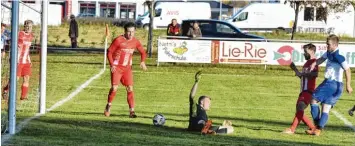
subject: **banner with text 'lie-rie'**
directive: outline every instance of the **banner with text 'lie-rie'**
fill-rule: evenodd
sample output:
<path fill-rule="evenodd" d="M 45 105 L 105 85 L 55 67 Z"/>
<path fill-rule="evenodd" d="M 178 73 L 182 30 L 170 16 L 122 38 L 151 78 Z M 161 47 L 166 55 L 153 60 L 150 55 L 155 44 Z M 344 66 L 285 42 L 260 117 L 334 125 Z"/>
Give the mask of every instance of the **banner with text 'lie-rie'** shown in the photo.
<path fill-rule="evenodd" d="M 303 65 L 305 61 L 302 47 L 307 43 L 269 42 L 253 42 L 231 41 L 220 41 L 198 40 L 170 40 L 160 39 L 158 42 L 158 62 L 175 62 L 198 63 L 242 64 L 256 64 L 279 65 L 289 65 L 292 61 L 297 65 Z M 351 67 L 355 67 L 355 44 L 340 44 L 339 47 L 340 52 L 345 58 Z M 322 44 L 314 44 L 316 47 L 316 57 L 318 58 L 327 51 L 326 43 Z M 321 65 L 324 66 L 325 62 Z"/>

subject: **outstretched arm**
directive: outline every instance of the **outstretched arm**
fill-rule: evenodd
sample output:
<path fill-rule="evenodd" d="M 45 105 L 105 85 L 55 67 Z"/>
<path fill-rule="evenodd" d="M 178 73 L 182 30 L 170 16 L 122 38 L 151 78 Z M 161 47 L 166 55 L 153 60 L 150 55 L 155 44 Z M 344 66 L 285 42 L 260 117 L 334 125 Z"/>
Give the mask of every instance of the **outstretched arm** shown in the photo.
<path fill-rule="evenodd" d="M 353 90 L 350 83 L 351 83 L 351 73 L 350 68 L 348 68 L 345 70 L 346 80 L 346 89 L 349 94 L 353 91 Z"/>
<path fill-rule="evenodd" d="M 194 98 L 194 97 L 196 94 L 197 89 L 198 85 L 198 83 L 201 77 L 201 73 L 203 72 L 199 71 L 195 74 L 195 82 L 191 90 L 190 94 L 190 98 Z"/>
<path fill-rule="evenodd" d="M 318 66 L 323 63 L 323 62 L 327 60 L 327 53 L 324 53 L 321 57 L 316 60 L 311 66 L 311 70 L 312 70 L 317 66 Z"/>
<path fill-rule="evenodd" d="M 290 67 L 295 73 L 297 77 L 298 75 L 299 79 L 301 76 L 301 74 L 293 62 L 291 62 Z"/>
<path fill-rule="evenodd" d="M 196 94 L 198 86 L 199 81 L 201 77 L 201 73 L 203 72 L 199 71 L 195 74 L 195 82 L 191 90 L 189 98 L 190 108 L 190 117 L 193 116 L 197 115 L 196 114 L 195 111 L 196 113 L 196 104 L 194 98 Z"/>

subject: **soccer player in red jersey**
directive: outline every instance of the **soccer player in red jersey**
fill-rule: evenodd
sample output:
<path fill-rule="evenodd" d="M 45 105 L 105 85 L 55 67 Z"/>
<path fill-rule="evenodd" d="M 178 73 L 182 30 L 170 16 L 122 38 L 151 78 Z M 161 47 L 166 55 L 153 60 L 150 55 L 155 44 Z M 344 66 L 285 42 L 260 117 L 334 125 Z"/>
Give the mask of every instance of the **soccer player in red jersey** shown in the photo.
<path fill-rule="evenodd" d="M 23 81 L 21 89 L 21 98 L 19 99 L 23 100 L 27 99 L 27 96 L 29 88 L 29 83 L 31 72 L 31 68 L 30 51 L 30 47 L 34 36 L 33 35 L 32 31 L 33 21 L 31 20 L 26 20 L 24 23 L 24 30 L 19 32 L 18 35 L 18 46 L 17 75 L 17 79 L 18 81 L 20 77 L 23 77 Z M 7 85 L 3 90 L 3 96 L 6 96 L 8 92 L 9 88 L 9 84 L 7 84 Z"/>
<path fill-rule="evenodd" d="M 110 109 L 114 98 L 116 94 L 119 82 L 126 87 L 127 95 L 127 100 L 129 107 L 129 113 L 130 111 L 129 118 L 135 118 L 137 117 L 134 111 L 135 101 L 134 103 L 133 82 L 133 78 L 131 66 L 132 64 L 132 57 L 135 50 L 137 48 L 141 55 L 141 61 L 140 66 L 144 71 L 148 70 L 145 64 L 146 54 L 143 47 L 139 41 L 134 37 L 135 31 L 135 23 L 128 23 L 124 26 L 125 34 L 117 37 L 113 41 L 110 47 L 109 47 L 107 56 L 111 67 L 111 88 L 108 95 L 108 102 L 105 109 L 104 114 L 106 116 L 110 116 Z"/>
<path fill-rule="evenodd" d="M 304 65 L 302 71 L 303 72 L 299 72 L 294 63 L 292 62 L 290 66 L 295 72 L 297 77 L 298 76 L 301 80 L 301 88 L 298 100 L 297 99 L 296 110 L 297 110 L 292 124 L 290 128 L 284 129 L 286 130 L 282 133 L 290 134 L 294 134 L 297 127 L 300 122 L 302 121 L 311 129 L 315 129 L 315 127 L 313 124 L 307 117 L 304 113 L 305 108 L 310 104 L 312 98 L 312 94 L 316 87 L 316 78 L 318 75 L 318 66 L 317 66 L 312 70 L 310 70 L 311 66 L 312 63 L 316 61 L 315 55 L 316 49 L 315 45 L 311 44 L 306 44 L 308 45 L 303 46 L 304 52 L 304 56 L 307 61 Z"/>

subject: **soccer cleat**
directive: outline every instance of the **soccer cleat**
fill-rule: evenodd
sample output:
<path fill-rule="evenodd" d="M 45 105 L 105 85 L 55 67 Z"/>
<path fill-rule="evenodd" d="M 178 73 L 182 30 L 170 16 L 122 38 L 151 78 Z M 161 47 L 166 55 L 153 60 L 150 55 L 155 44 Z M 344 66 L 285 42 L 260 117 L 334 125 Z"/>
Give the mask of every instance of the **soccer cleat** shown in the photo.
<path fill-rule="evenodd" d="M 25 97 L 21 97 L 20 100 L 27 100 L 29 98 Z"/>
<path fill-rule="evenodd" d="M 296 133 L 289 128 L 285 129 L 282 133 L 287 134 L 292 134 Z"/>
<path fill-rule="evenodd" d="M 137 116 L 134 111 L 130 111 L 129 119 L 130 118 L 137 118 Z"/>
<path fill-rule="evenodd" d="M 110 116 L 110 111 L 111 105 L 107 104 L 105 109 L 104 114 L 107 118 L 108 117 Z"/>
<path fill-rule="evenodd" d="M 306 132 L 309 136 L 310 135 L 320 136 L 321 130 L 319 129 L 316 129 L 312 130 L 306 130 Z"/>

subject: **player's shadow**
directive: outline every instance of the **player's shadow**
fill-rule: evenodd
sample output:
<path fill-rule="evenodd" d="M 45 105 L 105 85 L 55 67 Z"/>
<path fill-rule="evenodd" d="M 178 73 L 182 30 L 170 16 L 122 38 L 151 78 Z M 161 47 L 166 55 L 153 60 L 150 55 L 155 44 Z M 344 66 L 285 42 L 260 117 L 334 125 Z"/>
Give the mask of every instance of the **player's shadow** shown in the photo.
<path fill-rule="evenodd" d="M 20 140 L 31 142 L 30 139 L 45 138 L 46 144 L 54 143 L 60 145 L 79 144 L 102 145 L 182 145 L 321 145 L 307 142 L 293 142 L 284 140 L 264 139 L 246 137 L 236 136 L 217 135 L 213 136 L 204 136 L 197 132 L 189 132 L 182 128 L 169 127 L 165 126 L 161 127 L 156 127 L 150 124 L 135 123 L 133 119 L 131 122 L 116 120 L 107 120 L 103 121 L 99 119 L 76 118 L 74 119 L 51 117 L 43 117 L 32 122 L 35 126 L 30 126 L 28 130 L 33 130 L 36 132 L 24 132 L 20 135 L 27 138 Z"/>
<path fill-rule="evenodd" d="M 51 113 L 65 114 L 68 115 L 68 114 L 71 115 L 92 115 L 97 116 L 101 117 L 99 116 L 104 116 L 103 112 L 71 112 L 55 111 L 51 111 Z M 112 113 L 111 112 L 110 117 L 118 117 L 125 118 L 129 117 L 128 113 L 126 114 L 120 114 Z M 166 116 L 166 120 L 170 121 L 181 122 L 188 122 L 188 119 L 186 120 L 175 119 L 167 117 Z M 142 118 L 151 120 L 153 118 L 154 114 L 151 115 L 153 116 L 147 116 L 144 114 L 142 115 L 138 115 L 138 118 Z"/>
<path fill-rule="evenodd" d="M 355 99 L 344 99 L 340 98 L 339 100 L 344 101 L 348 101 L 355 102 Z"/>
<path fill-rule="evenodd" d="M 219 121 L 228 120 L 232 121 L 234 127 L 244 127 L 253 130 L 264 130 L 276 132 L 281 132 L 281 130 L 268 128 L 270 126 L 286 128 L 291 126 L 291 121 L 292 123 L 293 118 L 288 122 L 279 121 L 275 120 L 260 119 L 244 118 L 235 117 L 215 116 L 209 116 L 208 115 L 209 119 Z M 353 131 L 344 125 L 337 125 L 327 124 L 326 126 L 326 130 L 329 131 L 340 131 L 345 132 L 352 133 Z M 165 117 L 173 116 L 181 116 L 186 117 L 187 120 L 188 118 L 188 114 L 170 113 L 164 112 L 160 113 L 166 116 Z M 150 114 L 154 115 L 155 113 L 144 111 L 141 112 L 146 115 Z M 245 124 L 238 124 L 241 123 L 246 123 L 244 122 L 249 123 L 247 127 Z M 216 125 L 220 124 L 222 123 L 218 123 L 214 122 Z M 299 123 L 302 124 L 304 123 Z"/>
<path fill-rule="evenodd" d="M 292 119 L 288 122 L 279 121 L 275 120 L 257 119 L 245 118 L 234 117 L 216 116 L 209 116 L 209 119 L 213 120 L 214 125 L 221 125 L 223 121 L 224 120 L 228 120 L 232 121 L 234 127 L 243 127 L 252 130 L 259 130 L 270 131 L 274 132 L 279 133 L 286 128 L 291 126 Z M 159 113 L 162 114 L 166 117 L 166 121 L 170 121 L 186 123 L 186 127 L 188 123 L 188 114 L 162 112 L 161 112 Z M 104 117 L 103 112 L 72 112 L 54 111 L 50 112 L 53 113 L 67 114 L 74 115 L 92 115 L 102 117 L 103 115 Z M 329 131 L 339 131 L 351 133 L 353 132 L 352 130 L 345 126 L 328 124 L 327 126 L 326 124 L 326 130 Z M 155 114 L 158 114 L 155 112 L 143 111 L 139 111 L 138 118 L 142 118 L 151 120 Z M 128 113 L 126 114 L 121 114 L 111 113 L 110 117 L 113 117 L 128 118 Z M 182 117 L 187 120 L 171 118 L 171 116 L 178 117 Z M 282 129 L 275 129 L 269 127 L 279 127 Z M 306 130 L 304 129 L 299 129 L 299 131 Z M 249 123 L 247 124 L 240 124 L 242 123 Z M 303 125 L 303 122 L 299 124 Z M 151 115 L 152 116 L 147 116 L 147 115 Z M 220 122 L 215 122 L 218 121 Z"/>

